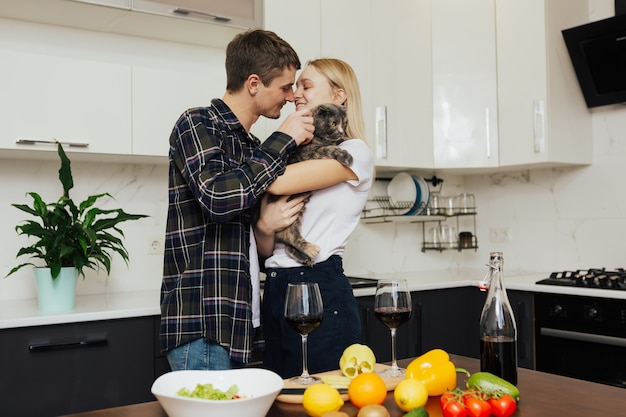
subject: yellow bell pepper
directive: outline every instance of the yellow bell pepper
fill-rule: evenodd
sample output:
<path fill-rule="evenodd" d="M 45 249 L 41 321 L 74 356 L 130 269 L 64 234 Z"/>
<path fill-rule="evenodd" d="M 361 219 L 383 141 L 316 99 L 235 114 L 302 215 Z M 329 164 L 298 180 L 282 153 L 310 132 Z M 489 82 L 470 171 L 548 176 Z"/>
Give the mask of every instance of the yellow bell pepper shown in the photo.
<path fill-rule="evenodd" d="M 451 360 L 447 352 L 441 349 L 433 349 L 418 357 L 411 362 L 406 369 L 406 377 L 416 379 L 423 382 L 428 392 L 429 396 L 437 396 L 441 395 L 447 391 L 455 389 L 457 384 L 457 371 L 462 372 L 467 372 L 462 369 L 457 369 Z"/>
<path fill-rule="evenodd" d="M 356 343 L 347 347 L 344 351 L 339 362 L 340 369 L 344 375 L 350 378 L 354 378 L 361 373 L 373 372 L 376 361 L 375 354 L 369 346 Z"/>

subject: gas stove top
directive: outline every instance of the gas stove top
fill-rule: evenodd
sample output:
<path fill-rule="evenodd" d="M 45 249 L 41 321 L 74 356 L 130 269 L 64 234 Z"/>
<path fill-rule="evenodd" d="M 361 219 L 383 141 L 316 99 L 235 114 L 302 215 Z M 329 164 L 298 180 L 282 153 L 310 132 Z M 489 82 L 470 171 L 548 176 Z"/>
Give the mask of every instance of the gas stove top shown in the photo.
<path fill-rule="evenodd" d="M 536 284 L 576 287 L 605 289 L 610 290 L 626 290 L 626 270 L 623 268 L 617 268 L 613 270 L 607 270 L 604 268 L 591 268 L 593 269 L 571 271 L 553 272 L 549 278 L 538 281 Z"/>

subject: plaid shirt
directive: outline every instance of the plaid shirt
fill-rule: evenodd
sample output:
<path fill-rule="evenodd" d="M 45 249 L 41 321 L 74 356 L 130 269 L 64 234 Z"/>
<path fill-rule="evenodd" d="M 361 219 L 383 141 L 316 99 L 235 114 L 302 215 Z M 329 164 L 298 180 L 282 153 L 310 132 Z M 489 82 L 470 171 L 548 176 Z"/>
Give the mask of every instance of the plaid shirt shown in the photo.
<path fill-rule="evenodd" d="M 250 229 L 256 204 L 266 189 L 276 177 L 284 172 L 286 155 L 296 147 L 295 141 L 285 133 L 275 132 L 263 143 L 244 129 L 236 117 L 222 100 L 213 99 L 210 107 L 189 109 L 178 119 L 170 138 L 169 165 L 169 202 L 166 231 L 164 270 L 161 291 L 161 320 L 160 341 L 162 352 L 204 337 L 228 348 L 232 360 L 245 363 L 249 362 L 253 348 L 255 332 L 252 323 L 252 292 L 249 263 Z"/>

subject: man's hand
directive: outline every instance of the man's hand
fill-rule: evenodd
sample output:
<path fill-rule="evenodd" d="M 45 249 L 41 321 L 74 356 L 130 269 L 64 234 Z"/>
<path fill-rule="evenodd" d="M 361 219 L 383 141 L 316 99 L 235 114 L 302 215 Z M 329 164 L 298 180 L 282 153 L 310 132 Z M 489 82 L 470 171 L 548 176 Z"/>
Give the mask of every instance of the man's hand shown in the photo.
<path fill-rule="evenodd" d="M 274 237 L 275 233 L 284 229 L 291 225 L 297 218 L 297 217 L 311 193 L 304 193 L 295 197 L 287 196 L 276 196 L 266 193 L 261 200 L 260 217 L 257 222 L 254 229 L 258 253 L 262 260 L 272 255 L 274 247 Z M 272 198 L 271 202 L 268 200 Z"/>
<path fill-rule="evenodd" d="M 306 201 L 309 197 L 311 193 L 305 193 L 291 198 L 291 196 L 276 196 L 266 193 L 263 197 L 261 203 L 260 216 L 256 226 L 259 232 L 269 235 L 283 230 L 291 225 L 296 220 Z M 268 201 L 271 195 L 272 201 Z"/>
<path fill-rule="evenodd" d="M 314 130 L 312 112 L 307 108 L 302 108 L 288 116 L 279 127 L 277 130 L 286 134 L 294 138 L 294 139 L 298 145 L 305 144 L 312 140 Z"/>

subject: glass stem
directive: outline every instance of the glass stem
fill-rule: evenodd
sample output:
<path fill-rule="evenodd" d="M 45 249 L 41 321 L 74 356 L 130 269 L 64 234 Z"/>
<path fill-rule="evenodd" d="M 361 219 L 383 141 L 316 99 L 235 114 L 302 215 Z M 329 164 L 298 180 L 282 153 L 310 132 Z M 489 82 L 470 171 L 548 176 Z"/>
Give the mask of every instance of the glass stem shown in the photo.
<path fill-rule="evenodd" d="M 395 327 L 390 329 L 391 333 L 391 338 L 392 364 L 391 369 L 393 370 L 397 370 L 398 368 L 396 356 L 396 331 Z"/>
<path fill-rule="evenodd" d="M 302 371 L 301 378 L 310 378 L 309 371 L 308 373 L 307 352 L 307 343 L 308 335 L 301 335 L 302 337 Z"/>

